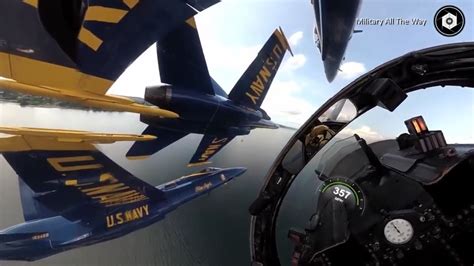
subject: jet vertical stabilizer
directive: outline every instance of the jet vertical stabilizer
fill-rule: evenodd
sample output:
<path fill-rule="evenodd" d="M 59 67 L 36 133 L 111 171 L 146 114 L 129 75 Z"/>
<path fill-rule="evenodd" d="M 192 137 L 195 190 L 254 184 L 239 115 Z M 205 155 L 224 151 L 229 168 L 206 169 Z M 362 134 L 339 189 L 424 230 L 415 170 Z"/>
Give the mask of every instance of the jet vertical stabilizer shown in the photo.
<path fill-rule="evenodd" d="M 266 95 L 282 61 L 285 53 L 288 49 L 292 53 L 287 40 L 281 28 L 275 30 L 260 51 L 257 56 L 237 82 L 229 95 L 229 99 L 237 103 L 258 111 Z"/>

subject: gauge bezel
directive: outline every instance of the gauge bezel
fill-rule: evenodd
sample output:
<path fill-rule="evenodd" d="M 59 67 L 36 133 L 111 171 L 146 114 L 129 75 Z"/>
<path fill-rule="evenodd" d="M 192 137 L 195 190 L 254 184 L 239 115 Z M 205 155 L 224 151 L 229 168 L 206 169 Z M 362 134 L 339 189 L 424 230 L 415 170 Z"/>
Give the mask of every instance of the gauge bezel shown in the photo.
<path fill-rule="evenodd" d="M 415 233 L 414 227 L 412 223 L 409 220 L 399 217 L 395 218 L 393 218 L 388 220 L 385 224 L 383 228 L 383 232 L 385 239 L 386 242 L 392 245 L 397 246 L 401 246 L 405 245 L 409 243 L 414 239 Z M 402 242 L 397 242 L 391 241 L 387 235 L 386 231 L 388 226 L 389 226 L 396 221 L 402 221 L 408 224 L 410 229 L 411 229 L 411 234 L 407 239 Z"/>
<path fill-rule="evenodd" d="M 358 210 L 358 215 L 363 215 L 365 208 L 365 196 L 362 190 L 359 185 L 355 182 L 348 178 L 342 177 L 334 177 L 328 179 L 324 181 L 318 189 L 319 193 L 325 193 L 330 187 L 339 185 L 348 188 L 353 194 L 355 198 L 355 202 L 356 204 L 354 210 Z"/>

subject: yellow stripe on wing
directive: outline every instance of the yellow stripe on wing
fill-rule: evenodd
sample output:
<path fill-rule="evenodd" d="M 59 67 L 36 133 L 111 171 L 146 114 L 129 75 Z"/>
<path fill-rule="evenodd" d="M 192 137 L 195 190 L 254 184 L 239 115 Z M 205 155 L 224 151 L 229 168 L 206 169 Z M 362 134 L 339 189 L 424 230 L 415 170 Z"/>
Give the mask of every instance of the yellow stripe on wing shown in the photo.
<path fill-rule="evenodd" d="M 197 29 L 196 22 L 194 18 L 195 17 L 193 17 L 189 18 L 187 21 L 186 19 L 186 23 L 195 29 Z"/>
<path fill-rule="evenodd" d="M 95 107 L 102 109 L 116 111 L 121 111 L 137 113 L 153 116 L 156 116 L 168 118 L 178 118 L 179 116 L 177 113 L 154 106 L 143 105 L 126 98 L 109 95 L 101 95 L 79 90 L 69 90 L 56 88 L 36 86 L 17 82 L 14 80 L 4 79 L 0 79 L 0 87 L 9 90 L 30 94 L 55 98 L 67 101 L 79 103 L 86 106 Z"/>
<path fill-rule="evenodd" d="M 186 166 L 189 167 L 200 166 L 212 163 L 211 161 L 206 161 L 204 162 L 190 163 Z"/>
<path fill-rule="evenodd" d="M 13 127 L 0 127 L 0 133 L 14 136 L 0 138 L 0 152 L 11 152 L 37 150 L 46 150 L 50 151 L 65 150 L 94 150 L 96 149 L 93 144 L 106 144 L 113 143 L 117 141 L 149 141 L 155 139 L 155 136 L 147 135 L 121 134 L 95 133 L 94 132 L 70 130 L 35 128 Z"/>
<path fill-rule="evenodd" d="M 50 63 L 21 56 L 0 52 L 0 76 L 1 76 L 13 79 L 21 83 L 30 84 L 34 84 L 40 86 L 47 86 L 71 90 L 83 90 L 97 94 L 105 94 L 114 81 L 82 73 L 76 69 Z"/>
<path fill-rule="evenodd" d="M 66 157 L 48 158 L 47 160 L 49 163 L 56 171 L 61 172 L 65 172 L 85 170 L 90 170 L 103 168 L 103 165 L 98 163 L 94 163 L 95 161 L 94 157 L 90 156 L 75 156 L 73 157 Z M 66 163 L 70 163 L 72 162 L 76 163 L 85 162 L 90 162 L 89 164 L 79 165 L 62 165 Z"/>
<path fill-rule="evenodd" d="M 101 22 L 116 23 L 120 22 L 123 17 L 128 13 L 128 10 L 123 10 L 119 9 L 100 6 L 90 6 L 88 8 L 84 18 L 85 21 L 96 21 Z"/>
<path fill-rule="evenodd" d="M 10 62 L 10 58 L 9 54 L 4 53 L 0 53 L 0 76 L 7 78 L 11 78 L 12 73 L 11 75 Z"/>
<path fill-rule="evenodd" d="M 23 0 L 24 3 L 32 6 L 36 8 L 38 7 L 38 0 Z"/>
<path fill-rule="evenodd" d="M 97 51 L 100 47 L 101 46 L 103 41 L 93 33 L 87 29 L 83 27 L 81 27 L 81 29 L 79 33 L 78 39 L 83 43 L 95 51 Z"/>
<path fill-rule="evenodd" d="M 141 156 L 127 156 L 125 157 L 129 160 L 142 160 L 146 159 L 150 157 L 149 155 L 145 155 Z"/>
<path fill-rule="evenodd" d="M 123 0 L 122 2 L 126 4 L 130 9 L 134 8 L 136 4 L 137 5 L 139 2 L 139 0 Z"/>
<path fill-rule="evenodd" d="M 55 138 L 59 141 L 68 142 L 80 142 L 107 143 L 111 143 L 117 141 L 148 141 L 156 139 L 156 136 L 148 135 L 124 134 L 103 133 L 99 133 L 86 131 L 72 130 L 54 129 L 40 128 L 18 127 L 0 127 L 0 133 L 11 135 L 26 136 L 32 136 L 50 138 Z"/>
<path fill-rule="evenodd" d="M 84 105 L 108 110 L 132 112 L 137 113 L 154 116 L 159 116 L 169 118 L 179 118 L 178 114 L 174 112 L 158 108 L 155 106 L 149 106 L 137 103 L 130 99 L 122 96 L 104 95 L 113 83 L 114 81 L 82 73 L 76 69 L 15 55 L 0 52 L 0 75 L 9 79 L 0 79 L 0 85 L 2 88 L 24 93 L 56 98 L 61 100 L 77 102 Z"/>

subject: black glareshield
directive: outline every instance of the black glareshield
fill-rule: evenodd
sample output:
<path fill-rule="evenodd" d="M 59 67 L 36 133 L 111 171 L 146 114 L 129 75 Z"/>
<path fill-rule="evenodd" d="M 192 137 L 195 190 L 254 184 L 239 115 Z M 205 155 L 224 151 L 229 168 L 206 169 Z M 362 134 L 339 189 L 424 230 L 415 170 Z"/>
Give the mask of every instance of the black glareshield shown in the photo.
<path fill-rule="evenodd" d="M 357 79 L 344 88 L 319 108 L 301 128 L 294 135 L 280 153 L 266 176 L 266 180 L 256 201 L 252 206 L 259 205 L 258 208 L 251 208 L 251 220 L 250 243 L 251 258 L 254 265 L 280 265 L 275 240 L 275 229 L 278 213 L 283 199 L 292 183 L 304 166 L 312 158 L 307 158 L 301 164 L 301 157 L 293 153 L 301 148 L 305 138 L 314 126 L 321 124 L 329 126 L 336 134 L 349 123 L 343 123 L 323 122 L 318 119 L 341 99 L 349 99 L 357 109 L 357 117 L 378 105 L 392 111 L 400 104 L 409 92 L 431 87 L 443 85 L 464 86 L 474 87 L 474 42 L 465 42 L 438 46 L 412 52 L 390 61 L 376 68 Z M 337 215 L 344 215 L 336 211 Z"/>

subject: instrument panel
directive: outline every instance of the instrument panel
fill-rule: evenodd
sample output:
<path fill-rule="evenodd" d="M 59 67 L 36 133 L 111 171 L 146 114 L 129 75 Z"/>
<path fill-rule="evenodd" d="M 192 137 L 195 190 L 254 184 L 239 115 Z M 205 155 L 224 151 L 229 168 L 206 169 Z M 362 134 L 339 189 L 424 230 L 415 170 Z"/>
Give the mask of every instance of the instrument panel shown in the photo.
<path fill-rule="evenodd" d="M 344 205 L 348 215 L 348 239 L 313 256 L 311 265 L 345 265 L 349 263 L 357 265 L 467 265 L 474 264 L 474 256 L 472 252 L 472 239 L 474 239 L 474 199 L 469 191 L 474 185 L 472 174 L 474 170 L 474 155 L 470 154 L 448 168 L 438 170 L 446 172 L 438 182 L 431 184 L 424 184 L 399 171 L 390 171 L 378 178 L 365 178 L 360 176 L 351 179 L 342 177 L 329 178 L 325 180 L 319 189 L 321 201 L 335 201 Z M 424 166 L 430 164 L 430 158 L 425 158 L 418 163 Z M 416 164 L 411 171 L 416 171 Z M 431 158 L 435 161 L 439 158 Z M 354 260 L 355 255 L 358 259 Z"/>

